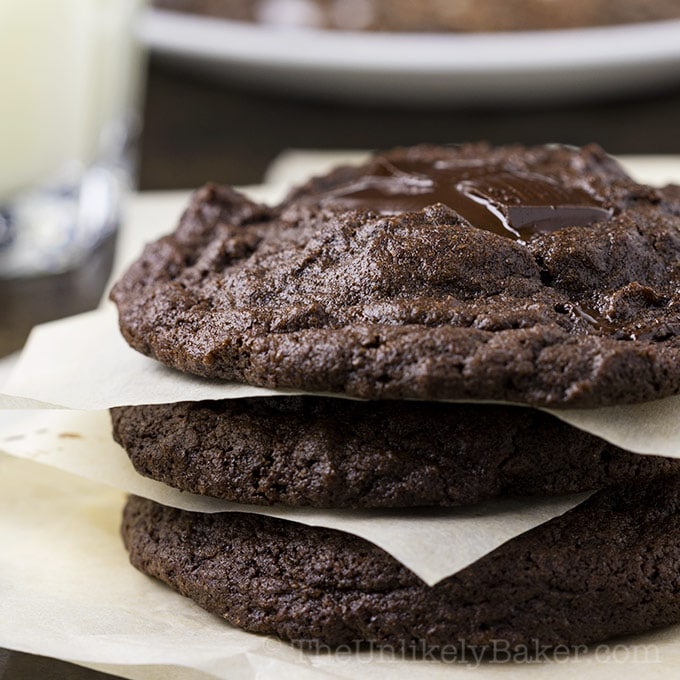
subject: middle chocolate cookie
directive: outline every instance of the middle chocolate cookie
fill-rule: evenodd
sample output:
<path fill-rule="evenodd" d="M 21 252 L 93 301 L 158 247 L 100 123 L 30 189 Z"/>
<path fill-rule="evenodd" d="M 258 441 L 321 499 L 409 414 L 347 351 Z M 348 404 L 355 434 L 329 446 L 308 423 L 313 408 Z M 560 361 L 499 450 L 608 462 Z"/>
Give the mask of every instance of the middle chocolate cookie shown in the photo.
<path fill-rule="evenodd" d="M 601 488 L 613 483 L 680 472 L 680 460 L 634 454 L 614 446 L 538 410 L 513 406 L 396 401 L 360 402 L 342 399 L 304 396 L 226 400 L 112 408 L 113 436 L 126 450 L 137 472 L 181 490 L 246 504 L 306 506 L 334 508 L 374 508 L 464 505 L 498 497 L 561 494 Z"/>

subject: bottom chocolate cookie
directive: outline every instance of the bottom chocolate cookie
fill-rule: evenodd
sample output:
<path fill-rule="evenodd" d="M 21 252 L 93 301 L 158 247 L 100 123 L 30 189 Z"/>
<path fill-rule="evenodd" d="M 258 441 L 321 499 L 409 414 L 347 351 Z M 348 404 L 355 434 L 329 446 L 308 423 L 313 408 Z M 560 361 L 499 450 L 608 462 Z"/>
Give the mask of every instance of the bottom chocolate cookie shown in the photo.
<path fill-rule="evenodd" d="M 668 476 L 638 484 L 627 484 L 600 491 L 573 510 L 511 540 L 462 571 L 430 587 L 383 550 L 358 537 L 333 530 L 306 526 L 264 516 L 234 513 L 200 514 L 170 508 L 133 496 L 124 510 L 122 533 L 132 564 L 143 572 L 160 579 L 207 610 L 246 630 L 276 635 L 301 645 L 336 645 L 360 642 L 437 651 L 459 646 L 486 647 L 501 640 L 510 649 L 586 644 L 680 622 L 680 476 Z"/>
<path fill-rule="evenodd" d="M 242 399 L 124 407 L 111 410 L 114 438 L 125 448 L 137 472 L 182 490 L 243 503 L 325 507 L 363 507 L 450 506 L 470 504 L 501 496 L 551 495 L 585 491 L 662 474 L 680 474 L 680 460 L 638 455 L 623 450 L 538 410 L 511 406 L 397 401 L 365 402 L 307 396 Z"/>

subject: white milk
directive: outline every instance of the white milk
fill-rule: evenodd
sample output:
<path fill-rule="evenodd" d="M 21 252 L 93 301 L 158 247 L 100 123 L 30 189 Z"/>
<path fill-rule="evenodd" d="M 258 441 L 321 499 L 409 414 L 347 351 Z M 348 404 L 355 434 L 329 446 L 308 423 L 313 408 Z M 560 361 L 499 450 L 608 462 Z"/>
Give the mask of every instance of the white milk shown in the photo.
<path fill-rule="evenodd" d="M 142 0 L 0 0 L 0 206 L 27 187 L 61 181 L 65 177 L 77 178 L 79 172 L 96 158 L 124 122 L 137 86 L 137 56 L 132 41 L 132 20 Z"/>

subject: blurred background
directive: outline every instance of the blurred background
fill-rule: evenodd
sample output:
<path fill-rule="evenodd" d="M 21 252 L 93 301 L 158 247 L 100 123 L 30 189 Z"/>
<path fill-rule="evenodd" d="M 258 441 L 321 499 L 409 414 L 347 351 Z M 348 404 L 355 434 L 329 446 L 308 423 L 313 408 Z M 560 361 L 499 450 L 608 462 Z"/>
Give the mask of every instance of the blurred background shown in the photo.
<path fill-rule="evenodd" d="M 451 143 L 484 139 L 496 144 L 516 142 L 533 143 L 560 142 L 580 145 L 596 141 L 613 154 L 680 154 L 680 62 L 677 82 L 642 93 L 631 93 L 605 100 L 571 103 L 522 105 L 522 100 L 500 106 L 467 104 L 419 106 L 404 95 L 407 106 L 320 101 L 307 97 L 268 93 L 240 84 L 215 83 L 161 57 L 151 55 L 140 158 L 140 189 L 192 188 L 209 179 L 235 184 L 258 183 L 271 160 L 284 148 L 369 149 L 428 142 Z"/>
<path fill-rule="evenodd" d="M 598 143 L 613 155 L 680 155 L 680 0 L 165 0 L 146 8 L 137 0 L 0 0 L 0 343 L 0 358 L 20 348 L 33 324 L 96 307 L 110 271 L 117 231 L 136 192 L 190 190 L 209 180 L 236 185 L 258 184 L 274 159 L 286 149 L 361 150 L 429 142 L 446 144 L 484 139 L 495 144 Z M 0 678 L 94 678 L 100 675 L 52 660 L 0 650 Z M 24 243 L 21 267 L 13 249 Z"/>
<path fill-rule="evenodd" d="M 156 8 L 142 32 L 152 48 L 141 150 L 140 185 L 142 189 L 186 188 L 210 179 L 236 184 L 257 183 L 273 158 L 285 148 L 370 149 L 426 142 L 451 143 L 484 139 L 496 144 L 560 142 L 581 145 L 595 140 L 613 154 L 679 154 L 680 136 L 675 132 L 680 110 L 680 3 L 675 0 L 423 0 L 417 3 L 402 0 L 156 0 Z M 248 20 L 253 23 L 220 21 L 214 17 Z"/>

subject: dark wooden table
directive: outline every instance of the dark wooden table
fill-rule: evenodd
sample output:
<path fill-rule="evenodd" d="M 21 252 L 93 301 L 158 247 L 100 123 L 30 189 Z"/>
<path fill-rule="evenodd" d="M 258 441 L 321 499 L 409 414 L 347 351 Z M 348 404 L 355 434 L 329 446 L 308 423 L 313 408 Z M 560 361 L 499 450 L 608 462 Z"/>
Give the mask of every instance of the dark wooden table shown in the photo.
<path fill-rule="evenodd" d="M 380 148 L 428 141 L 450 143 L 484 139 L 494 143 L 520 142 L 525 143 L 561 142 L 579 144 L 596 141 L 613 154 L 680 154 L 680 88 L 658 92 L 650 96 L 568 107 L 538 108 L 471 109 L 365 108 L 273 96 L 206 81 L 153 59 L 150 64 L 143 133 L 140 146 L 139 183 L 141 190 L 158 190 L 196 187 L 207 180 L 236 184 L 258 183 L 271 159 L 288 147 L 328 149 Z M 70 275 L 29 282 L 0 282 L 0 357 L 21 346 L 30 327 L 35 323 L 94 307 L 106 280 L 112 249 L 110 242 L 81 270 Z M 0 680 L 96 680 L 106 676 L 50 659 L 0 650 Z"/>

